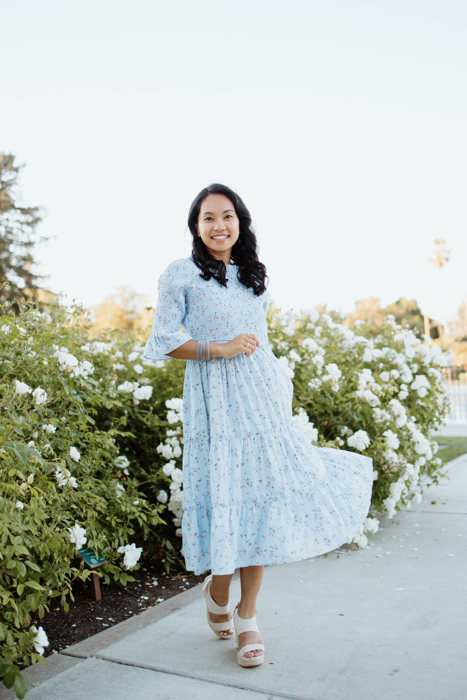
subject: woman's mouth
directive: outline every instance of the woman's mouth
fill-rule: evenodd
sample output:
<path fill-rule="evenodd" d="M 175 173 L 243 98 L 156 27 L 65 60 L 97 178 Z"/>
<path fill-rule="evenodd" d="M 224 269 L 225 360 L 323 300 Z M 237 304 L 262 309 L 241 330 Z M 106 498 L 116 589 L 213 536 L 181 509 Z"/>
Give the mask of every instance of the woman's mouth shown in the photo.
<path fill-rule="evenodd" d="M 230 236 L 226 234 L 224 235 L 212 236 L 213 240 L 223 240 L 229 237 Z"/>

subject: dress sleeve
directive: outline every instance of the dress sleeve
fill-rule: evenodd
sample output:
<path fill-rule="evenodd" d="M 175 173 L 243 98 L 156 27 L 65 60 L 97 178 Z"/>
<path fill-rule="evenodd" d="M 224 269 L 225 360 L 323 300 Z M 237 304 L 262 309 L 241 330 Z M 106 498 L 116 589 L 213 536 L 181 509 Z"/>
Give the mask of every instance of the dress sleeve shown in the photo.
<path fill-rule="evenodd" d="M 170 264 L 160 277 L 158 283 L 158 296 L 151 333 L 146 343 L 142 359 L 155 360 L 165 360 L 176 359 L 166 355 L 193 338 L 190 335 L 180 329 L 186 314 L 184 275 L 180 266 L 175 262 Z"/>

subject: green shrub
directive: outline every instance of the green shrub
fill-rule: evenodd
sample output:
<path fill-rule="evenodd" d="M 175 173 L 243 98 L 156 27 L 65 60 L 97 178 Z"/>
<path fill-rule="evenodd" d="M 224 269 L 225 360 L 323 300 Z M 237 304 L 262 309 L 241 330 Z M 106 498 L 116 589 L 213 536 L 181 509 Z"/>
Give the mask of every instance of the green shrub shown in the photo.
<path fill-rule="evenodd" d="M 24 690 L 24 683 L 15 662 L 27 664 L 42 660 L 39 641 L 44 637 L 33 630 L 31 615 L 43 617 L 53 599 L 58 599 L 67 610 L 73 581 L 86 578 L 88 574 L 75 551 L 85 544 L 106 558 L 105 578 L 125 583 L 133 578 L 127 570 L 135 565 L 142 548 L 132 546 L 129 555 L 127 546 L 150 540 L 159 524 L 164 522 L 161 517 L 162 505 L 148 500 L 126 467 L 127 462 L 119 453 L 123 420 L 111 420 L 104 426 L 99 419 L 103 411 L 120 413 L 124 419 L 126 409 L 109 370 L 108 346 L 95 344 L 89 351 L 86 329 L 76 323 L 79 313 L 70 316 L 59 310 L 55 318 L 30 310 L 17 317 L 6 313 L 0 320 L 1 395 L 0 434 L 1 523 L 0 528 L 0 639 L 2 646 L 0 673 L 7 688 L 14 685 L 20 697 Z"/>
<path fill-rule="evenodd" d="M 0 464 L 2 521 L 0 527 L 0 640 L 2 644 L 0 678 L 22 698 L 27 688 L 16 664 L 40 662 L 46 640 L 41 629 L 33 629 L 31 613 L 41 619 L 58 597 L 66 610 L 74 581 L 89 576 L 76 554 L 77 546 L 85 544 L 109 560 L 103 572 L 106 581 L 127 582 L 144 546 L 151 547 L 157 541 L 168 549 L 167 565 L 179 556 L 166 533 L 180 534 L 183 496 L 181 481 L 182 449 L 182 402 L 185 361 L 153 362 L 142 360 L 143 344 L 131 333 L 109 332 L 94 340 L 79 311 L 54 310 L 53 317 L 29 309 L 17 317 L 7 312 L 0 320 L 0 382 L 2 393 L 0 420 Z M 385 512 L 391 517 L 400 509 L 419 502 L 424 481 L 438 481 L 443 463 L 435 455 L 438 445 L 428 437 L 444 420 L 448 402 L 440 371 L 439 351 L 389 319 L 374 338 L 363 323 L 356 333 L 343 325 L 340 318 L 312 311 L 300 315 L 281 311 L 269 314 L 269 335 L 271 347 L 294 386 L 293 409 L 297 427 L 317 445 L 360 451 L 374 459 L 375 477 L 370 518 L 352 540 L 365 547 L 366 533 L 377 530 L 376 512 Z"/>

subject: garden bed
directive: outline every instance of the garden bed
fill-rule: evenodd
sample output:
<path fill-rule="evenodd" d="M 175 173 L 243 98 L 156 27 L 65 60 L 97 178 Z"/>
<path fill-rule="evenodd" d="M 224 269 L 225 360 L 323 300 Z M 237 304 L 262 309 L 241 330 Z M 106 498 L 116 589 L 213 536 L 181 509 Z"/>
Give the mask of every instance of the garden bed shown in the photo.
<path fill-rule="evenodd" d="M 136 579 L 125 586 L 117 584 L 107 585 L 101 577 L 102 600 L 98 601 L 93 600 L 88 585 L 78 580 L 73 587 L 74 602 L 69 599 L 70 607 L 67 613 L 60 607 L 58 598 L 56 606 L 52 600 L 49 611 L 41 621 L 38 617 L 33 623 L 44 628 L 49 641 L 49 646 L 45 648 L 44 656 L 58 652 L 131 617 L 178 594 L 202 582 L 207 574 L 199 575 L 180 573 L 176 570 L 166 573 L 160 559 L 147 558 L 141 561 L 141 568 L 130 573 Z"/>

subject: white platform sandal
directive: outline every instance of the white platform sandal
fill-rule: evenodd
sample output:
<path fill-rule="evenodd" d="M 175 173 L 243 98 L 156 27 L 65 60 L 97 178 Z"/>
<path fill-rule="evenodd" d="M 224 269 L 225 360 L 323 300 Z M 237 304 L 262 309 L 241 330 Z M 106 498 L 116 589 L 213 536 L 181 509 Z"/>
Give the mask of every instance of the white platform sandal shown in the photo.
<path fill-rule="evenodd" d="M 209 612 L 216 614 L 226 614 L 230 612 L 230 603 L 224 606 L 221 606 L 215 603 L 210 594 L 210 585 L 212 581 L 212 574 L 205 578 L 202 590 L 206 600 L 206 611 L 208 623 L 210 627 L 219 638 L 224 639 L 232 639 L 235 633 L 227 634 L 220 634 L 221 631 L 227 632 L 234 627 L 233 620 L 215 623 L 210 620 L 209 616 Z"/>
<path fill-rule="evenodd" d="M 238 649 L 238 643 L 239 635 L 247 631 L 259 632 L 255 615 L 251 618 L 243 618 L 239 616 L 237 603 L 233 615 L 233 619 L 235 631 L 237 639 L 237 660 L 240 666 L 247 667 L 256 666 L 262 664 L 264 660 L 264 651 L 265 647 L 262 643 L 256 643 L 244 645 L 241 649 Z M 244 654 L 255 650 L 262 650 L 263 654 L 257 656 L 245 657 Z"/>

